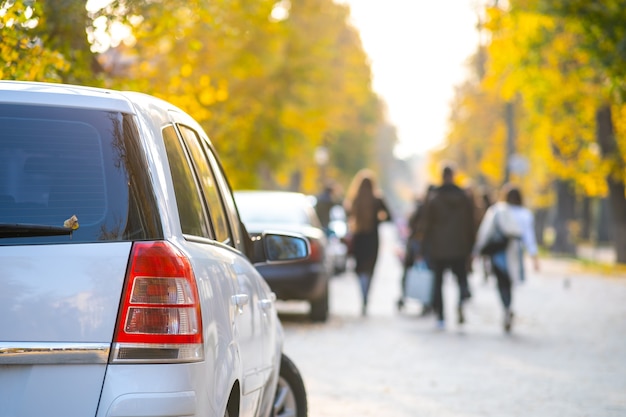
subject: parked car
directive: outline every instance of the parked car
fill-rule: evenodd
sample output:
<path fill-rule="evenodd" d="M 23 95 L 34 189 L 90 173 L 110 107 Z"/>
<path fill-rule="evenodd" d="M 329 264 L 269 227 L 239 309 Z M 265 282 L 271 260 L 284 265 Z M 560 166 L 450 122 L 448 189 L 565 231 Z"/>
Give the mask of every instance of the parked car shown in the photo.
<path fill-rule="evenodd" d="M 329 279 L 332 267 L 326 253 L 327 247 L 327 238 L 320 224 L 309 196 L 297 192 L 258 190 L 238 190 L 233 193 L 244 224 L 253 237 L 259 235 L 265 230 L 299 233 L 307 237 L 310 243 L 311 253 L 307 261 L 287 264 L 267 263 L 256 266 L 280 300 L 304 300 L 310 302 L 310 318 L 314 321 L 327 321 L 329 311 Z"/>
<path fill-rule="evenodd" d="M 148 95 L 57 84 L 0 81 L 0 415 L 5 416 L 99 416 L 306 416 L 306 394 L 300 373 L 283 351 L 283 333 L 271 290 L 253 264 L 309 265 L 310 245 L 302 234 L 259 231 L 252 240 L 241 223 L 233 196 L 210 139 L 190 116 L 174 106 Z"/>
<path fill-rule="evenodd" d="M 332 188 L 328 187 L 320 195 L 310 195 L 309 198 L 320 220 L 320 223 L 325 231 L 327 238 L 327 255 L 330 259 L 333 274 L 339 274 L 345 272 L 347 268 L 348 254 L 348 248 L 346 242 L 347 231 L 346 214 L 343 207 L 335 202 L 332 195 Z"/>
<path fill-rule="evenodd" d="M 345 272 L 347 269 L 349 254 L 347 242 L 348 236 L 348 229 L 346 215 L 344 208 L 340 205 L 334 205 L 330 211 L 330 218 L 328 230 L 329 238 L 329 253 L 332 259 L 333 268 L 336 275 Z"/>

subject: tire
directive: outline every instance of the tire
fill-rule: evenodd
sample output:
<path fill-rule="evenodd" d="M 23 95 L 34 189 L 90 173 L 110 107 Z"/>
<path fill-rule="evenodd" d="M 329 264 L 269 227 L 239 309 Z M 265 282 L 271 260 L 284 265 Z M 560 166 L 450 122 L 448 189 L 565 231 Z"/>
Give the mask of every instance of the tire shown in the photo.
<path fill-rule="evenodd" d="M 289 416 L 298 417 L 306 417 L 308 412 L 308 408 L 306 392 L 303 379 L 295 364 L 284 354 L 282 354 L 279 375 L 273 409 L 272 417 L 285 417 Z"/>
<path fill-rule="evenodd" d="M 310 317 L 312 321 L 317 322 L 323 322 L 327 321 L 329 312 L 329 297 L 328 284 L 326 284 L 326 288 L 323 295 L 318 299 L 314 300 L 310 302 Z"/>

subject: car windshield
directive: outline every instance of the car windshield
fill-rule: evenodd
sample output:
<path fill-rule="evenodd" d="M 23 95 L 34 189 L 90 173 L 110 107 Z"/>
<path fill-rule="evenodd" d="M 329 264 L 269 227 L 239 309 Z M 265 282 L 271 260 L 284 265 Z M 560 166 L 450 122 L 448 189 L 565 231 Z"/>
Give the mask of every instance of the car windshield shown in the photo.
<path fill-rule="evenodd" d="M 256 193 L 236 192 L 235 195 L 236 202 L 243 222 L 248 224 L 257 223 L 280 224 L 307 225 L 311 223 L 306 210 L 305 201 L 297 195 L 283 195 L 272 193 Z"/>
<path fill-rule="evenodd" d="M 147 192 L 145 168 L 136 166 L 139 154 L 136 129 L 132 116 L 108 111 L 42 106 L 12 105 L 0 105 L 0 212 L 0 226 L 4 231 L 0 245 L 60 242 L 70 243 L 149 238 L 155 238 L 159 235 L 154 215 L 150 216 L 151 196 Z M 50 231 L 65 228 L 71 229 L 72 233 L 56 234 Z"/>

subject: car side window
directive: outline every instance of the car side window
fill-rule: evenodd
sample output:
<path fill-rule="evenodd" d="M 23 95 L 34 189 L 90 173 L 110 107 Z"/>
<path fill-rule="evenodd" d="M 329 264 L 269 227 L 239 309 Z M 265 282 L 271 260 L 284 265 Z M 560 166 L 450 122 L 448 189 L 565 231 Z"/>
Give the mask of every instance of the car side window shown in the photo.
<path fill-rule="evenodd" d="M 177 125 L 189 150 L 192 159 L 199 179 L 200 184 L 208 209 L 216 240 L 226 244 L 232 245 L 230 230 L 226 213 L 215 177 L 210 167 L 210 163 L 207 159 L 206 155 L 200 143 L 200 139 L 195 130 L 183 125 Z"/>
<path fill-rule="evenodd" d="M 179 214 L 182 231 L 185 234 L 204 237 L 209 237 L 210 235 L 208 223 L 204 214 L 202 201 L 188 160 L 185 152 L 174 127 L 170 125 L 164 128 L 162 132 L 172 177 L 174 190 Z"/>
<path fill-rule="evenodd" d="M 211 163 L 215 177 L 221 190 L 224 202 L 230 218 L 232 230 L 235 242 L 234 246 L 243 252 L 245 252 L 244 234 L 241 228 L 241 220 L 240 220 L 236 204 L 229 184 L 222 170 L 221 165 L 210 147 L 203 141 L 207 156 Z"/>

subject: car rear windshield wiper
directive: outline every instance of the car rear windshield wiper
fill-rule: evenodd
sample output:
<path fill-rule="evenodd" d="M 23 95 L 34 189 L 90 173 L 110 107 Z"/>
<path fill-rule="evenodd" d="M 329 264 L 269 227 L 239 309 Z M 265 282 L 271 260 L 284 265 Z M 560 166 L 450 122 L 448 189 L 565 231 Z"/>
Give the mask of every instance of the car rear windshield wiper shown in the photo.
<path fill-rule="evenodd" d="M 0 223 L 0 238 L 38 237 L 49 236 L 72 235 L 74 229 L 66 227 L 43 225 L 29 224 L 8 224 Z"/>

